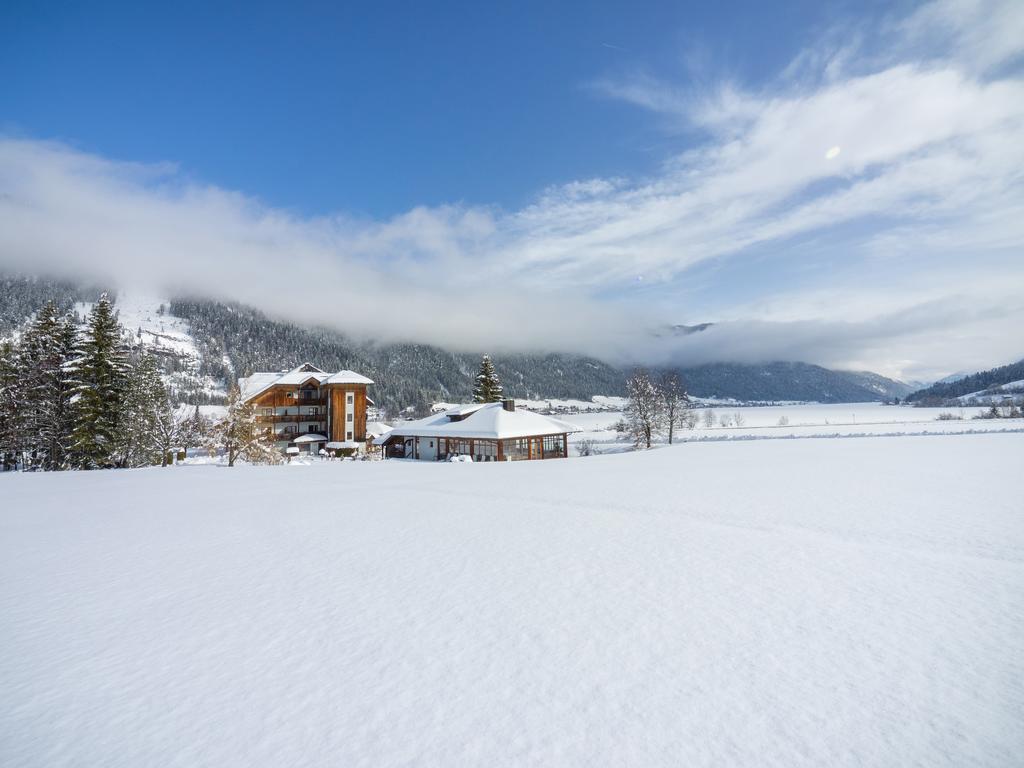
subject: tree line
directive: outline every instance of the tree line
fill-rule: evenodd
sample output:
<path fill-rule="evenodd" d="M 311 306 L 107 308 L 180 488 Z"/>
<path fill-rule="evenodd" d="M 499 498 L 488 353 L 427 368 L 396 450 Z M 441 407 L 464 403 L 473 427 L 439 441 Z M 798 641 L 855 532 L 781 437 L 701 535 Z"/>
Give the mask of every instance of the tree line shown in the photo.
<path fill-rule="evenodd" d="M 61 312 L 56 302 L 49 300 L 16 338 L 0 343 L 0 467 L 4 470 L 59 470 L 139 467 L 172 463 L 175 453 L 203 445 L 213 450 L 223 449 L 232 464 L 237 456 L 252 461 L 274 461 L 280 457 L 273 449 L 273 438 L 257 422 L 255 411 L 234 392 L 225 417 L 214 421 L 203 418 L 197 409 L 187 417 L 174 414 L 157 360 L 140 346 L 130 345 L 106 294 L 100 296 L 80 329 L 71 313 Z"/>

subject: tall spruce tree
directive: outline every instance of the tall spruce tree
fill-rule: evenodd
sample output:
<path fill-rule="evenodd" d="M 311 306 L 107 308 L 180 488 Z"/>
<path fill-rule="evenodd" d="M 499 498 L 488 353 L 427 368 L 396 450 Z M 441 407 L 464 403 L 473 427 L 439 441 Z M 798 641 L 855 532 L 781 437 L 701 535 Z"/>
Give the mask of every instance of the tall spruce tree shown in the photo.
<path fill-rule="evenodd" d="M 76 352 L 76 331 L 70 318 L 60 316 L 56 304 L 51 301 L 44 306 L 27 328 L 20 341 L 16 365 L 21 386 L 20 400 L 22 449 L 30 466 L 47 470 L 64 469 L 68 463 L 74 425 L 71 402 L 74 392 L 73 365 Z"/>
<path fill-rule="evenodd" d="M 485 354 L 482 358 L 480 370 L 476 378 L 476 384 L 473 391 L 474 401 L 480 403 L 498 402 L 502 399 L 503 391 L 491 359 Z"/>
<path fill-rule="evenodd" d="M 161 463 L 164 448 L 171 436 L 166 431 L 172 427 L 168 398 L 155 358 L 150 354 L 143 351 L 129 370 L 124 383 L 117 432 L 115 460 L 118 466 L 137 467 Z"/>
<path fill-rule="evenodd" d="M 18 467 L 22 433 L 21 424 L 23 413 L 19 407 L 21 394 L 21 383 L 16 358 L 17 351 L 13 342 L 7 340 L 0 342 L 0 468 L 4 471 L 15 469 Z"/>
<path fill-rule="evenodd" d="M 109 300 L 105 293 L 94 306 L 87 319 L 87 327 L 81 342 L 81 351 L 76 364 L 77 380 L 75 410 L 75 425 L 72 437 L 72 447 L 75 463 L 82 468 L 88 469 L 115 465 L 117 459 L 120 412 L 126 384 L 128 366 L 122 332 Z"/>

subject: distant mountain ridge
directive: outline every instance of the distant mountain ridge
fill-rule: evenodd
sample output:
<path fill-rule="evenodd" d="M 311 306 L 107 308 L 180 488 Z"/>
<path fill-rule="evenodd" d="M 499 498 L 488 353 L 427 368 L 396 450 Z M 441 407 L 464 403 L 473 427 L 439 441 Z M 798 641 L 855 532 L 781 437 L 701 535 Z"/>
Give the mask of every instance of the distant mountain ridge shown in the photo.
<path fill-rule="evenodd" d="M 200 404 L 223 401 L 224 391 L 236 377 L 260 370 L 273 371 L 311 362 L 325 369 L 354 369 L 376 380 L 374 400 L 391 411 L 432 401 L 468 401 L 480 357 L 479 353 L 456 353 L 429 345 L 360 343 L 332 329 L 305 327 L 268 318 L 261 311 L 240 304 L 181 298 L 140 302 L 133 296 L 114 301 L 133 340 L 158 354 L 166 378 L 175 400 Z M 691 393 L 698 397 L 758 401 L 789 401 L 850 402 L 888 400 L 907 395 L 911 387 L 873 373 L 838 371 L 800 362 L 777 362 L 765 364 L 716 363 L 680 369 Z M 628 371 L 593 358 L 568 353 L 500 354 L 490 350 L 507 394 L 517 397 L 591 400 L 593 395 L 623 395 Z M 34 278 L 0 278 L 0 336 L 9 335 L 48 299 L 55 299 L 62 310 L 82 310 L 99 296 L 99 289 Z M 672 334 L 700 333 L 712 324 L 670 328 Z"/>
<path fill-rule="evenodd" d="M 730 398 L 749 401 L 776 401 L 793 400 L 814 401 L 830 403 L 878 401 L 904 397 L 912 390 L 908 385 L 870 372 L 836 371 L 819 366 L 800 362 L 774 362 L 763 364 L 714 363 L 682 369 L 690 395 L 709 398 Z"/>

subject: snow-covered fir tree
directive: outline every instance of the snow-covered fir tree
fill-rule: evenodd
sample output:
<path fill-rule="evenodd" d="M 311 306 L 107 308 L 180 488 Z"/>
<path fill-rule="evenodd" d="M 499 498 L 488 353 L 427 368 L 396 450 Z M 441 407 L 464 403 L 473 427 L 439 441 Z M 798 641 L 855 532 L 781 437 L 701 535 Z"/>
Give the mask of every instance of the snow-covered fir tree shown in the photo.
<path fill-rule="evenodd" d="M 273 436 L 265 425 L 259 423 L 255 408 L 243 400 L 237 387 L 233 387 L 230 392 L 226 415 L 214 424 L 211 434 L 212 445 L 225 451 L 229 466 L 233 467 L 236 460 L 240 458 L 250 463 L 264 464 L 279 463 L 281 459 L 280 452 L 275 448 Z"/>
<path fill-rule="evenodd" d="M 154 403 L 154 419 L 155 429 L 154 436 L 155 444 L 160 456 L 159 462 L 162 467 L 174 462 L 173 454 L 181 447 L 182 428 L 185 420 L 178 418 L 170 403 L 166 389 L 161 387 L 160 394 Z"/>
<path fill-rule="evenodd" d="M 661 429 L 664 419 L 664 410 L 663 401 L 657 387 L 646 370 L 637 368 L 626 381 L 627 393 L 627 404 L 624 410 L 623 427 L 636 448 L 650 448 L 653 436 Z"/>
<path fill-rule="evenodd" d="M 159 369 L 154 357 L 150 354 L 143 352 L 129 369 L 125 378 L 121 398 L 120 412 L 116 432 L 116 465 L 124 467 L 138 467 L 161 463 L 165 460 L 164 447 L 173 437 L 170 408 L 165 388 L 159 374 Z M 165 433 L 165 428 L 172 430 L 170 435 Z"/>
<path fill-rule="evenodd" d="M 74 423 L 71 401 L 75 389 L 74 368 L 77 336 L 73 322 L 69 317 L 60 315 L 55 303 L 51 301 L 44 306 L 27 328 L 19 342 L 16 363 L 20 385 L 20 399 L 18 408 L 21 413 L 20 429 L 23 440 L 23 456 L 29 466 L 49 470 L 65 468 L 69 464 Z"/>
<path fill-rule="evenodd" d="M 118 457 L 118 434 L 121 406 L 127 378 L 128 365 L 121 328 L 105 293 L 94 306 L 87 319 L 87 326 L 81 341 L 81 352 L 76 364 L 78 382 L 75 405 L 75 426 L 72 439 L 72 448 L 77 466 L 88 469 L 115 465 Z"/>
<path fill-rule="evenodd" d="M 191 414 L 177 425 L 177 444 L 185 453 L 190 448 L 202 446 L 206 441 L 212 430 L 212 423 L 200 413 L 200 409 L 197 404 Z"/>
<path fill-rule="evenodd" d="M 474 401 L 480 403 L 498 402 L 502 399 L 503 391 L 494 366 L 489 356 L 485 354 L 482 358 L 480 369 L 476 377 L 476 382 L 473 392 Z"/>
<path fill-rule="evenodd" d="M 16 350 L 12 341 L 6 340 L 0 342 L 0 468 L 4 471 L 15 469 L 17 465 L 21 443 L 21 421 L 22 413 L 18 406 L 20 398 L 20 382 L 15 358 Z"/>

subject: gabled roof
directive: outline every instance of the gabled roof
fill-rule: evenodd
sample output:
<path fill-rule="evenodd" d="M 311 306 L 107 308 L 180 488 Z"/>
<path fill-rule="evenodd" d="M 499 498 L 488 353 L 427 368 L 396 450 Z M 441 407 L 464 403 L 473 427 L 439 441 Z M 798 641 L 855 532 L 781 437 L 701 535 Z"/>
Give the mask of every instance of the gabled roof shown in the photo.
<path fill-rule="evenodd" d="M 581 428 L 573 424 L 519 408 L 512 411 L 505 410 L 501 402 L 457 407 L 419 420 L 395 424 L 392 431 L 376 439 L 375 444 L 382 444 L 393 437 L 452 437 L 482 439 L 502 439 L 579 432 Z M 469 414 L 459 419 L 468 409 Z M 453 421 L 450 417 L 454 415 L 458 420 Z"/>
<path fill-rule="evenodd" d="M 373 384 L 374 382 L 366 377 L 349 370 L 343 370 L 336 373 L 328 373 L 310 364 L 306 363 L 289 371 L 281 372 L 260 372 L 238 379 L 238 383 L 242 398 L 246 401 L 256 397 L 274 386 L 299 386 L 313 380 L 317 385 L 334 384 Z"/>

